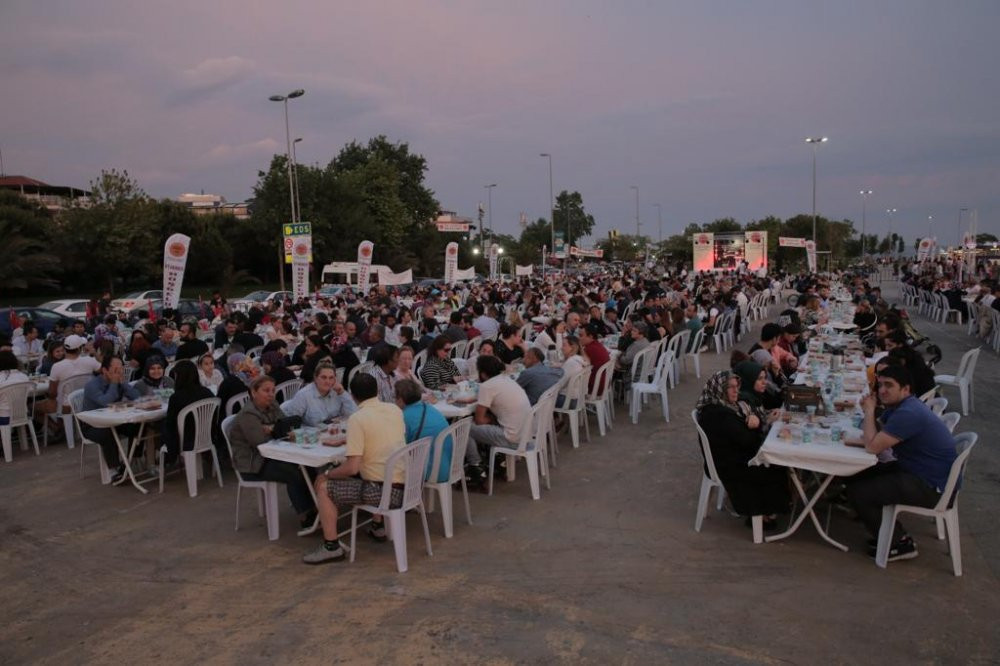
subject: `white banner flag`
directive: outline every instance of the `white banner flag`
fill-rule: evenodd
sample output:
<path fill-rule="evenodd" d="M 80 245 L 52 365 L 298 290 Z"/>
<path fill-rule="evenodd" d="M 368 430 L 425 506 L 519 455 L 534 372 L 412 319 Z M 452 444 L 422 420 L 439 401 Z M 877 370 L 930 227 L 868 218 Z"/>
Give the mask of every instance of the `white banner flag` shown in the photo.
<path fill-rule="evenodd" d="M 309 289 L 309 271 L 311 251 L 311 235 L 299 235 L 289 237 L 292 242 L 292 286 L 293 296 L 296 301 L 307 297 Z"/>
<path fill-rule="evenodd" d="M 816 248 L 815 243 L 811 240 L 806 240 L 805 245 L 807 254 L 808 270 L 811 272 L 815 273 L 817 269 L 816 264 Z"/>
<path fill-rule="evenodd" d="M 361 242 L 358 247 L 357 264 L 358 262 L 358 292 L 363 297 L 367 296 L 370 280 L 370 268 L 372 260 L 373 250 L 373 243 L 367 240 Z"/>
<path fill-rule="evenodd" d="M 709 271 L 714 269 L 714 234 L 710 232 L 700 232 L 693 235 L 693 265 L 695 271 Z"/>
<path fill-rule="evenodd" d="M 378 281 L 380 285 L 390 286 L 411 284 L 413 280 L 412 268 L 400 273 L 395 273 L 386 268 L 384 269 L 379 269 L 378 276 Z"/>
<path fill-rule="evenodd" d="M 570 255 L 575 256 L 586 257 L 603 258 L 603 249 L 587 249 L 571 246 L 570 249 Z"/>
<path fill-rule="evenodd" d="M 455 280 L 458 281 L 472 280 L 475 279 L 475 267 L 470 267 L 466 269 L 456 269 L 455 274 Z"/>
<path fill-rule="evenodd" d="M 167 240 L 164 247 L 163 274 L 163 308 L 173 309 L 177 307 L 180 296 L 189 248 L 190 240 L 189 236 L 177 233 L 170 236 Z"/>
<path fill-rule="evenodd" d="M 806 239 L 802 238 L 792 237 L 779 237 L 779 247 L 795 247 L 802 248 L 806 247 Z"/>
<path fill-rule="evenodd" d="M 489 269 L 490 279 L 493 280 L 497 279 L 499 256 L 499 246 L 494 243 L 489 246 Z"/>
<path fill-rule="evenodd" d="M 933 239 L 926 237 L 921 239 L 918 246 L 917 257 L 918 262 L 922 263 L 928 259 L 933 245 Z"/>
<path fill-rule="evenodd" d="M 457 269 L 459 247 L 457 242 L 451 242 L 447 244 L 445 254 L 445 265 L 444 280 L 449 286 L 453 284 L 455 280 L 455 273 Z"/>
<path fill-rule="evenodd" d="M 516 265 L 515 272 L 515 276 L 529 276 L 533 274 L 533 265 L 528 264 L 524 266 L 520 265 Z"/>

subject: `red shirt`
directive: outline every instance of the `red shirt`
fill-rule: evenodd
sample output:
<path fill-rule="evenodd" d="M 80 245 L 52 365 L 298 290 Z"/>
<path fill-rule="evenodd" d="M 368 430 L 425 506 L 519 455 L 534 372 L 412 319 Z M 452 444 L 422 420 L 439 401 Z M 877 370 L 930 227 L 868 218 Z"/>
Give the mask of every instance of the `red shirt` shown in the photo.
<path fill-rule="evenodd" d="M 476 327 L 470 326 L 466 331 L 467 339 L 471 340 L 476 337 L 481 337 L 481 333 Z"/>
<path fill-rule="evenodd" d="M 595 340 L 584 347 L 584 352 L 591 362 L 591 371 L 588 383 L 588 390 L 594 393 L 594 383 L 598 372 L 601 367 L 610 361 L 610 354 L 603 344 Z M 603 382 L 601 388 L 603 391 Z"/>

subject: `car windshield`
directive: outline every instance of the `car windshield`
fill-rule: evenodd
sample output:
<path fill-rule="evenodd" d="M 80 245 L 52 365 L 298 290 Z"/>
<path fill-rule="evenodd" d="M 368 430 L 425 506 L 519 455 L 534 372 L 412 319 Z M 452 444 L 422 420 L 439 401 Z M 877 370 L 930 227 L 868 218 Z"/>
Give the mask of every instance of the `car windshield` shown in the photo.
<path fill-rule="evenodd" d="M 51 301 L 42 304 L 38 307 L 53 310 L 58 307 L 66 305 L 68 307 L 70 304 L 64 301 Z"/>
<path fill-rule="evenodd" d="M 133 300 L 139 298 L 144 292 L 138 291 L 134 292 L 124 295 L 126 296 L 120 297 L 124 300 L 132 299 Z"/>
<path fill-rule="evenodd" d="M 270 292 L 262 291 L 254 291 L 247 295 L 241 300 L 254 301 L 262 301 L 267 298 Z"/>

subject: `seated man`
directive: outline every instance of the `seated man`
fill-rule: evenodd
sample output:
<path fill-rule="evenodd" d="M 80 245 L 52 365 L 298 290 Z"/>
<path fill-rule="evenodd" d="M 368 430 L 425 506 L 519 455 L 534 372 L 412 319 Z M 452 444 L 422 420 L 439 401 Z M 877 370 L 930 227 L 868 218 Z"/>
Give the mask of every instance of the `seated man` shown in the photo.
<path fill-rule="evenodd" d="M 524 356 L 525 369 L 521 371 L 515 382 L 524 389 L 531 405 L 535 405 L 543 393 L 561 380 L 563 375 L 563 369 L 545 366 L 543 351 L 536 347 L 529 347 Z"/>
<path fill-rule="evenodd" d="M 396 383 L 395 391 L 396 403 L 403 411 L 407 444 L 425 437 L 435 438 L 449 427 L 447 420 L 438 410 L 421 400 L 423 391 L 420 385 L 409 379 L 402 379 Z M 448 481 L 450 474 L 453 447 L 452 436 L 444 439 L 437 474 L 434 478 L 434 450 L 432 449 L 426 464 L 425 481 L 442 483 Z"/>
<path fill-rule="evenodd" d="M 179 330 L 181 342 L 175 354 L 175 360 L 190 359 L 196 359 L 209 352 L 207 343 L 197 338 L 197 328 L 195 324 L 189 322 L 181 323 Z"/>
<path fill-rule="evenodd" d="M 875 419 L 876 399 L 871 394 L 863 400 L 865 450 L 876 455 L 891 448 L 897 460 L 879 464 L 848 479 L 847 491 L 848 497 L 871 534 L 878 535 L 881 524 L 883 506 L 894 504 L 905 504 L 926 507 L 933 507 L 939 500 L 957 454 L 954 439 L 941 419 L 911 393 L 912 378 L 905 367 L 889 365 L 878 373 L 878 399 L 886 408 L 879 423 Z M 895 526 L 888 561 L 914 558 L 918 554 L 915 542 L 897 521 Z M 875 556 L 875 546 L 872 542 L 869 555 Z"/>
<path fill-rule="evenodd" d="M 82 408 L 85 411 L 104 408 L 114 403 L 139 398 L 139 392 L 131 385 L 124 381 L 124 365 L 120 358 L 108 356 L 101 362 L 100 373 L 88 381 L 84 389 Z M 109 468 L 117 468 L 112 477 L 112 483 L 117 485 L 125 479 L 125 464 L 120 455 L 110 428 L 96 428 L 81 421 L 80 426 L 83 436 L 99 445 Z M 139 426 L 131 423 L 117 427 L 118 433 L 124 440 L 123 444 L 127 449 L 129 440 L 138 434 Z"/>
<path fill-rule="evenodd" d="M 648 332 L 648 324 L 644 321 L 635 321 L 631 326 L 629 333 L 631 342 L 616 361 L 616 370 L 626 372 L 630 370 L 634 359 L 639 353 L 649 347 L 651 341 L 647 338 Z"/>
<path fill-rule="evenodd" d="M 350 384 L 351 394 L 360 407 L 347 421 L 347 462 L 337 467 L 333 467 L 318 475 L 315 482 L 318 509 L 325 541 L 315 550 L 303 556 L 303 563 L 314 564 L 343 560 L 347 551 L 338 542 L 337 519 L 341 512 L 360 504 L 380 504 L 383 489 L 386 461 L 397 450 L 405 445 L 405 429 L 402 410 L 395 404 L 378 401 L 378 383 L 370 374 L 357 373 Z M 390 507 L 399 507 L 403 499 L 404 471 L 399 465 L 393 472 Z M 381 517 L 375 516 L 368 534 L 377 541 L 386 541 L 385 529 Z"/>
<path fill-rule="evenodd" d="M 174 340 L 175 330 L 169 325 L 160 328 L 160 338 L 152 345 L 153 349 L 159 350 L 168 361 L 174 360 L 178 350 L 178 344 Z"/>
<path fill-rule="evenodd" d="M 514 380 L 504 373 L 505 367 L 503 362 L 495 356 L 480 355 L 475 362 L 481 383 L 470 436 L 476 446 L 468 446 L 466 454 L 466 466 L 474 468 L 471 475 L 473 482 L 483 482 L 487 465 L 482 458 L 488 455 L 491 445 L 517 448 L 522 429 L 531 422 L 531 405 L 525 391 Z"/>

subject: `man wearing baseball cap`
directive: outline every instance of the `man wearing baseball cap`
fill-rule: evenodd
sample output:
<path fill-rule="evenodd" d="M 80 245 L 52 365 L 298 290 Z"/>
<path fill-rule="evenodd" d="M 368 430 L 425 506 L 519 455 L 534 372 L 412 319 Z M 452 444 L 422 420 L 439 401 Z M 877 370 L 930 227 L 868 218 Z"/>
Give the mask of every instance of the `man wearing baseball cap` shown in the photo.
<path fill-rule="evenodd" d="M 88 341 L 83 336 L 73 334 L 66 337 L 64 341 L 65 358 L 53 364 L 49 377 L 48 399 L 37 404 L 36 411 L 43 415 L 42 421 L 44 421 L 44 414 L 57 413 L 64 413 L 69 411 L 68 403 L 65 399 L 63 405 L 57 405 L 56 400 L 60 383 L 71 376 L 95 373 L 100 367 L 99 361 L 82 353 Z"/>

